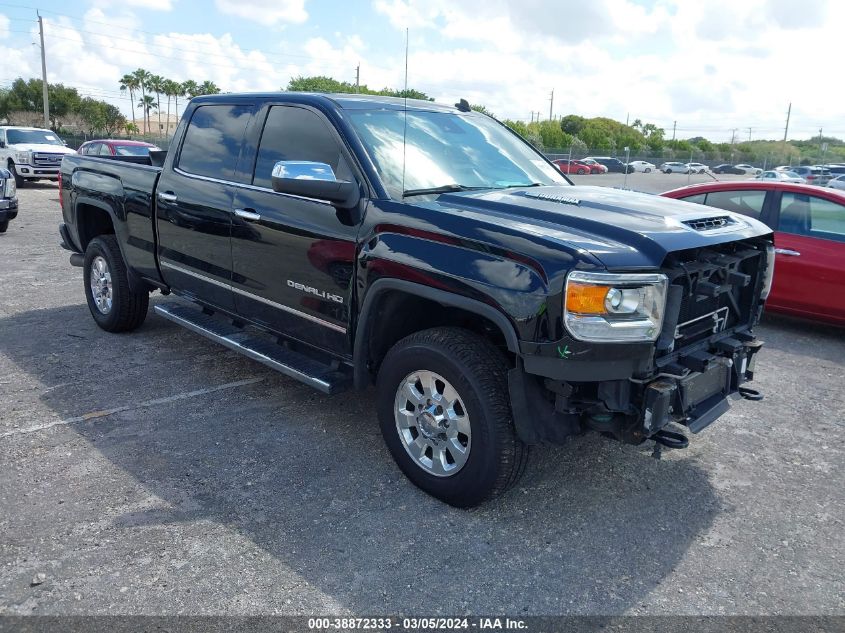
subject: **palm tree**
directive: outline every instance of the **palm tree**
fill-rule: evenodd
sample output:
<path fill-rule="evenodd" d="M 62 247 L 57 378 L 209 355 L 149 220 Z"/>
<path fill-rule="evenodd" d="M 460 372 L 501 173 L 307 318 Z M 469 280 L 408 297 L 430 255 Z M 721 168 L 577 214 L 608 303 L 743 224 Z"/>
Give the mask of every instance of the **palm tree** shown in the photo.
<path fill-rule="evenodd" d="M 166 121 L 167 131 L 169 134 L 170 112 L 170 104 L 171 98 L 176 97 L 178 100 L 178 93 L 181 89 L 178 83 L 167 78 L 163 83 L 163 91 L 167 98 L 167 116 Z M 178 118 L 178 111 L 177 116 Z"/>
<path fill-rule="evenodd" d="M 187 97 L 192 98 L 201 94 L 198 84 L 192 80 L 188 80 L 184 82 L 183 81 L 182 86 L 183 94 Z"/>
<path fill-rule="evenodd" d="M 148 81 L 148 86 L 151 91 L 155 93 L 157 105 L 156 108 L 158 113 L 159 135 L 162 133 L 161 118 L 160 95 L 163 90 L 164 78 L 158 75 L 151 75 Z"/>
<path fill-rule="evenodd" d="M 134 99 L 135 91 L 139 89 L 140 86 L 137 80 L 133 74 L 125 74 L 119 81 L 120 85 L 120 89 L 123 93 L 128 90 L 131 104 L 132 120 L 133 125 L 135 125 L 135 117 L 134 108 L 135 110 Z"/>
<path fill-rule="evenodd" d="M 220 88 L 213 82 L 209 80 L 205 80 L 199 87 L 199 94 L 209 95 L 218 94 L 221 92 Z"/>
<path fill-rule="evenodd" d="M 149 122 L 149 117 L 151 109 L 156 109 L 156 102 L 155 98 L 151 95 L 144 95 L 141 99 L 138 104 L 138 108 L 142 108 L 142 111 L 145 115 L 147 121 Z"/>
<path fill-rule="evenodd" d="M 144 69 L 140 68 L 132 73 L 138 83 L 140 89 L 142 94 L 142 100 L 145 100 L 146 94 L 146 90 L 151 74 Z M 147 118 L 144 121 L 145 132 L 149 132 L 149 122 Z M 146 107 L 143 111 L 149 114 L 149 109 Z"/>

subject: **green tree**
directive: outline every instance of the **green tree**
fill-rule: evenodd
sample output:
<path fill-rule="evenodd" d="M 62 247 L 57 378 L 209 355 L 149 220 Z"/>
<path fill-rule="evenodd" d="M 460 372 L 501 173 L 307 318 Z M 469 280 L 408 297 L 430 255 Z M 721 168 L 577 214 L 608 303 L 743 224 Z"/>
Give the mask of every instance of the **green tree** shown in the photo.
<path fill-rule="evenodd" d="M 198 84 L 193 80 L 187 80 L 182 83 L 182 88 L 183 96 L 187 96 L 189 99 L 197 96 L 201 93 Z"/>
<path fill-rule="evenodd" d="M 138 67 L 132 74 L 135 78 L 141 91 L 141 100 L 146 102 L 146 94 L 148 83 L 152 74 L 144 69 Z M 149 108 L 143 106 L 142 113 L 145 116 L 144 121 L 144 131 L 145 133 L 149 132 L 149 122 L 148 118 L 149 112 Z"/>
<path fill-rule="evenodd" d="M 296 92 L 339 93 L 357 93 L 433 101 L 427 94 L 412 88 L 399 90 L 384 88 L 380 90 L 374 90 L 365 85 L 356 86 L 348 82 L 337 80 L 327 76 L 298 76 L 291 79 L 288 84 L 286 90 Z"/>
<path fill-rule="evenodd" d="M 132 121 L 135 125 L 135 104 L 134 102 L 135 92 L 141 87 L 136 77 L 132 74 L 125 74 L 119 81 L 121 93 L 128 91 L 130 98 Z"/>
<path fill-rule="evenodd" d="M 139 102 L 137 107 L 141 108 L 147 122 L 149 122 L 149 118 L 150 112 L 156 108 L 156 103 L 155 98 L 151 95 L 144 95 Z"/>
<path fill-rule="evenodd" d="M 157 75 L 151 75 L 148 81 L 148 89 L 155 94 L 156 102 L 156 110 L 158 114 L 158 130 L 160 136 L 162 132 L 160 96 L 164 89 L 164 83 L 165 79 L 161 76 Z"/>
<path fill-rule="evenodd" d="M 211 95 L 218 94 L 222 91 L 214 82 L 209 80 L 205 80 L 198 88 L 199 94 L 206 95 Z"/>

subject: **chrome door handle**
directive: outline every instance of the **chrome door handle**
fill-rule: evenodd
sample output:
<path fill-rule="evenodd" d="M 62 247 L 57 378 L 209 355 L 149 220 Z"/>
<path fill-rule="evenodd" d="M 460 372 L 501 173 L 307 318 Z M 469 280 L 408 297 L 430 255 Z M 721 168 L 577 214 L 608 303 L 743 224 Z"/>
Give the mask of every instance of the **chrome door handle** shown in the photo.
<path fill-rule="evenodd" d="M 779 248 L 775 248 L 775 252 L 782 255 L 789 256 L 800 256 L 800 252 L 794 250 L 788 249 Z"/>
<path fill-rule="evenodd" d="M 261 221 L 261 215 L 253 211 L 245 209 L 235 209 L 234 214 L 238 217 L 242 218 L 249 221 Z"/>
<path fill-rule="evenodd" d="M 177 202 L 177 198 L 176 194 L 164 192 L 158 192 L 157 197 L 160 202 L 173 203 Z"/>

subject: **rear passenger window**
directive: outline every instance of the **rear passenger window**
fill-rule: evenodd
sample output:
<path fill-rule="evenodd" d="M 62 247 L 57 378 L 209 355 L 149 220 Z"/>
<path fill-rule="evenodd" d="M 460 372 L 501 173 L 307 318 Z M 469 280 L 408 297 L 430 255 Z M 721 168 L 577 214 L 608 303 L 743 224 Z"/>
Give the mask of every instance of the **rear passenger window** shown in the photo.
<path fill-rule="evenodd" d="M 815 196 L 805 194 L 783 193 L 781 201 L 781 207 L 779 223 L 779 230 L 783 232 L 845 242 L 845 205 Z"/>
<path fill-rule="evenodd" d="M 253 184 L 261 187 L 272 188 L 271 177 L 275 162 L 289 160 L 322 162 L 331 166 L 338 180 L 350 180 L 352 175 L 348 165 L 342 155 L 340 146 L 328 125 L 316 114 L 303 108 L 284 106 L 272 106 L 269 112 L 259 145 L 253 180 Z"/>
<path fill-rule="evenodd" d="M 711 192 L 706 195 L 705 204 L 709 206 L 759 219 L 763 209 L 766 195 L 766 191 L 742 190 L 737 191 L 723 191 Z"/>
<path fill-rule="evenodd" d="M 187 173 L 225 180 L 232 180 L 247 123 L 254 108 L 250 105 L 209 105 L 198 107 L 193 113 L 183 142 L 178 164 L 179 168 Z"/>

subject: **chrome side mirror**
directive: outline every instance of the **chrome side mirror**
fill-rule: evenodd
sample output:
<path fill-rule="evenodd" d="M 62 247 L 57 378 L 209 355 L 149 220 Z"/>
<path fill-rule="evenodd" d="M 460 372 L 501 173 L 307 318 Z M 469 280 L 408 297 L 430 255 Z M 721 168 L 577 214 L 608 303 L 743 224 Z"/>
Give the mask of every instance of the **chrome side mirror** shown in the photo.
<path fill-rule="evenodd" d="M 272 189 L 277 192 L 317 199 L 327 201 L 340 208 L 352 208 L 358 203 L 360 196 L 358 184 L 354 182 L 337 180 L 332 168 L 326 163 L 307 161 L 279 161 L 274 165 L 271 175 Z"/>

